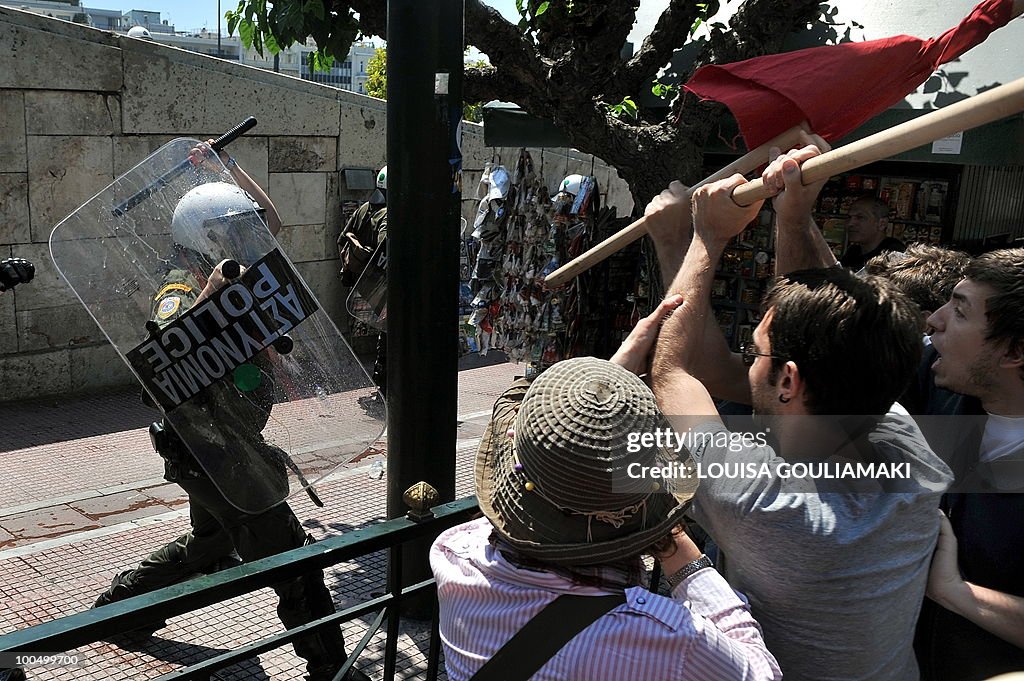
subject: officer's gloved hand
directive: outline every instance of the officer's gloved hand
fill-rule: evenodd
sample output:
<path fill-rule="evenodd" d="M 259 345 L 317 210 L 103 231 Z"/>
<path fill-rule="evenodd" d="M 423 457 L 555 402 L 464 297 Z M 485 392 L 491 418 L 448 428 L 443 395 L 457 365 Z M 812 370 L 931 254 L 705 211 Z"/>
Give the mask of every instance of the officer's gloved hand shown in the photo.
<path fill-rule="evenodd" d="M 10 258 L 0 261 L 0 291 L 4 291 L 12 288 L 19 283 L 27 283 L 33 279 L 35 272 L 34 264 L 22 258 Z"/>

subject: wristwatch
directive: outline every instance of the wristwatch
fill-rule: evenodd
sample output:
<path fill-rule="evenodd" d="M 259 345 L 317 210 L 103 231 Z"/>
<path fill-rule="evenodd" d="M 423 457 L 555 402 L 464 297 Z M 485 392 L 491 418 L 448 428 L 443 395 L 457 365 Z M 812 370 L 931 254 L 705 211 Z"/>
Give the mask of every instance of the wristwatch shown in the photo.
<path fill-rule="evenodd" d="M 688 563 L 672 574 L 666 577 L 667 582 L 671 592 L 684 580 L 701 569 L 714 567 L 711 559 L 706 555 L 702 555 L 697 559 Z"/>

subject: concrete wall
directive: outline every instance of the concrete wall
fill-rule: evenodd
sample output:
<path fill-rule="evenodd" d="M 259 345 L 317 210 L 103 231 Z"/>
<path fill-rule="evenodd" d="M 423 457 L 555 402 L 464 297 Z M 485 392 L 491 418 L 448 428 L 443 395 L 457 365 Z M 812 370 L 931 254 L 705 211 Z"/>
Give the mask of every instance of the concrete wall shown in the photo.
<path fill-rule="evenodd" d="M 0 259 L 13 255 L 31 259 L 37 267 L 36 280 L 0 297 L 0 401 L 95 390 L 133 383 L 134 379 L 53 267 L 47 248 L 48 234 L 57 222 L 165 142 L 176 137 L 213 138 L 251 114 L 257 117 L 260 125 L 230 146 L 232 155 L 275 201 L 285 225 L 277 238 L 340 329 L 348 327 L 334 244 L 341 226 L 341 201 L 365 199 L 368 193 L 343 187 L 340 170 L 347 167 L 378 168 L 385 163 L 385 102 L 349 92 L 140 40 L 132 39 L 11 9 L 0 8 Z M 467 123 L 464 132 L 464 215 L 472 221 L 477 201 L 472 197 L 483 166 L 494 157 L 512 165 L 518 150 L 484 148 L 482 127 Z M 554 185 L 567 172 L 591 172 L 592 157 L 561 149 L 545 152 L 545 173 Z M 592 166 L 609 203 L 628 213 L 633 204 L 623 182 L 599 161 Z"/>

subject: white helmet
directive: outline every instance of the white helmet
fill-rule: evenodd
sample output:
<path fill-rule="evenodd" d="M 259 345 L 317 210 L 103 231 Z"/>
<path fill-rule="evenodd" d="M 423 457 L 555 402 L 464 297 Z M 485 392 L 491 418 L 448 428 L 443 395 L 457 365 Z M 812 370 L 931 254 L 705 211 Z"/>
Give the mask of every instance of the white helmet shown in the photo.
<path fill-rule="evenodd" d="M 578 196 L 584 180 L 584 176 L 577 174 L 571 174 L 562 180 L 556 193 L 563 192 L 570 194 L 574 197 Z"/>
<path fill-rule="evenodd" d="M 127 33 L 128 36 L 139 39 L 145 39 L 152 40 L 152 37 L 149 31 L 145 28 L 137 25 L 130 28 Z"/>
<path fill-rule="evenodd" d="M 556 212 L 565 215 L 586 215 L 591 208 L 591 197 L 596 194 L 596 179 L 591 176 L 585 176 L 578 174 L 573 174 L 565 177 L 559 185 L 558 189 L 552 199 Z"/>
<path fill-rule="evenodd" d="M 217 261 L 221 258 L 239 256 L 236 246 L 240 236 L 243 240 L 246 236 L 240 233 L 240 222 L 261 224 L 260 213 L 265 211 L 241 189 L 235 185 L 222 182 L 211 182 L 193 188 L 184 195 L 174 209 L 171 226 L 172 239 L 177 244 Z"/>
<path fill-rule="evenodd" d="M 376 188 L 367 201 L 373 205 L 386 205 L 387 177 L 387 165 L 384 165 L 378 172 L 376 178 Z"/>

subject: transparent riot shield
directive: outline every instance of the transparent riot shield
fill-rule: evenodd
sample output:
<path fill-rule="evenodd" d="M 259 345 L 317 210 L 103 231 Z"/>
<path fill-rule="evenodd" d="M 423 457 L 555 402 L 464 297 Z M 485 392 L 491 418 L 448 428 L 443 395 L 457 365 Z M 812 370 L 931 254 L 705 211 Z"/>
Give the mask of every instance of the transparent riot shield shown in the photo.
<path fill-rule="evenodd" d="M 352 351 L 253 208 L 221 217 L 173 221 L 175 209 L 188 192 L 208 183 L 235 183 L 215 153 L 197 167 L 186 162 L 197 140 L 179 139 L 169 142 L 61 221 L 50 234 L 50 251 L 57 268 L 164 415 L 165 431 L 154 434 L 162 455 L 172 461 L 191 454 L 233 506 L 251 514 L 266 510 L 360 455 L 382 433 L 384 421 L 360 409 L 357 399 L 371 395 L 373 384 Z M 223 261 L 223 276 L 210 280 L 214 266 Z"/>
<path fill-rule="evenodd" d="M 387 332 L 387 243 L 386 238 L 381 240 L 347 297 L 346 307 L 350 315 L 360 322 L 378 330 Z M 463 232 L 467 224 L 465 218 L 460 218 Z"/>
<path fill-rule="evenodd" d="M 386 331 L 387 305 L 387 270 L 387 246 L 385 238 L 378 245 L 350 293 L 346 302 L 349 314 L 359 321 L 378 330 Z"/>

